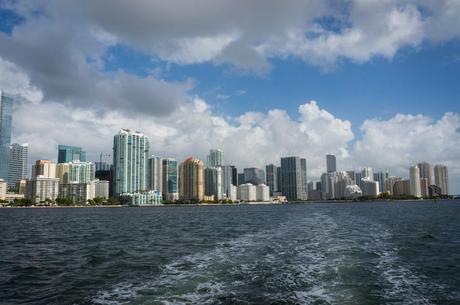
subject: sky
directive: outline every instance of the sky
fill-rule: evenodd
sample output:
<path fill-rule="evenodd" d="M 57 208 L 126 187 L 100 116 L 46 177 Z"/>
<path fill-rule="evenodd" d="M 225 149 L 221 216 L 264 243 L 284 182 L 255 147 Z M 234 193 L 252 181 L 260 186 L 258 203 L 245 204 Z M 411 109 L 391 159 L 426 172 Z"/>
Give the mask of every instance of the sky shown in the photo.
<path fill-rule="evenodd" d="M 181 159 L 192 156 L 204 159 L 210 148 L 223 148 L 227 162 L 241 168 L 252 166 L 262 167 L 270 163 L 278 164 L 281 156 L 296 155 L 307 158 L 309 180 L 317 180 L 325 168 L 325 154 L 336 153 L 339 170 L 358 170 L 365 166 L 408 178 L 409 166 L 422 161 L 448 165 L 451 193 L 460 193 L 460 0 L 268 0 L 124 1 L 104 0 L 61 1 L 57 0 L 15 1 L 0 0 L 0 89 L 14 96 L 13 142 L 29 143 L 30 161 L 38 159 L 57 159 L 57 144 L 66 144 L 84 147 L 90 160 L 97 161 L 100 153 L 111 154 L 113 137 L 121 127 L 141 131 L 149 137 L 152 154 Z"/>

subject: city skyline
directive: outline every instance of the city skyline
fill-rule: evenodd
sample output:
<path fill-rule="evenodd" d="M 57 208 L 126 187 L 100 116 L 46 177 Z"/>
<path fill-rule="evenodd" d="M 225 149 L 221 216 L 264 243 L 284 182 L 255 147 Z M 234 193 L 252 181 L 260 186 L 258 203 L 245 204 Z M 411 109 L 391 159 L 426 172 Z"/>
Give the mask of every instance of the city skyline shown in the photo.
<path fill-rule="evenodd" d="M 263 167 L 278 160 L 279 156 L 296 155 L 309 159 L 309 174 L 317 180 L 324 170 L 323 158 L 324 154 L 334 154 L 345 169 L 367 166 L 405 176 L 407 164 L 425 161 L 444 164 L 450 168 L 452 192 L 460 194 L 460 116 L 459 65 L 460 35 L 455 22 L 459 6 L 447 0 L 433 2 L 418 0 L 409 2 L 391 1 L 369 7 L 361 1 L 350 1 L 345 8 L 332 1 L 302 1 L 288 4 L 260 3 L 268 15 L 249 18 L 247 13 L 254 10 L 243 3 L 200 3 L 191 7 L 168 3 L 157 9 L 153 18 L 136 18 L 136 28 L 125 22 L 117 22 L 127 12 L 134 15 L 151 10 L 155 4 L 135 3 L 126 8 L 118 4 L 107 5 L 106 10 L 96 10 L 88 3 L 75 4 L 37 1 L 26 5 L 21 1 L 1 1 L 0 14 L 3 21 L 0 27 L 0 88 L 15 98 L 12 142 L 30 143 L 29 163 L 45 156 L 54 160 L 55 146 L 60 143 L 85 148 L 88 160 L 97 160 L 101 153 L 110 154 L 113 132 L 122 128 L 141 130 L 156 144 L 154 153 L 182 160 L 189 156 L 205 158 L 210 148 L 218 147 L 227 152 L 227 157 L 238 167 Z M 171 15 L 176 26 L 172 27 L 161 17 Z M 58 53 L 51 47 L 56 44 L 63 46 Z M 222 17 L 218 24 L 210 15 Z"/>

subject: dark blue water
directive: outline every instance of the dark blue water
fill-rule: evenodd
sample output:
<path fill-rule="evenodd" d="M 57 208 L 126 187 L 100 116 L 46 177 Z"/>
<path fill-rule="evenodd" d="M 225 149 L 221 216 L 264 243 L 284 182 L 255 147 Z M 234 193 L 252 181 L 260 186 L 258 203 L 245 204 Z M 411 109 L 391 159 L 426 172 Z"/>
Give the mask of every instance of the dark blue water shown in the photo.
<path fill-rule="evenodd" d="M 5 304 L 320 304 L 460 304 L 460 201 L 436 203 L 429 202 L 405 203 L 310 204 L 282 205 L 183 207 L 129 208 L 0 209 L 0 303 Z"/>

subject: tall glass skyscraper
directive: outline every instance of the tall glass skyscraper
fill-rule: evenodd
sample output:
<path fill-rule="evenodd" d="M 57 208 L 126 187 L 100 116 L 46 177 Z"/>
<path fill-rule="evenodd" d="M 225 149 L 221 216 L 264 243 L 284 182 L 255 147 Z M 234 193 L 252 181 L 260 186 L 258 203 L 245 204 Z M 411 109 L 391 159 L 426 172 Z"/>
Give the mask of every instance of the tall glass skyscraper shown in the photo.
<path fill-rule="evenodd" d="M 0 178 L 8 179 L 9 167 L 9 157 L 11 138 L 12 118 L 13 102 L 13 98 L 7 95 L 0 91 Z"/>
<path fill-rule="evenodd" d="M 114 181 L 115 185 L 114 192 L 116 196 L 125 193 L 129 193 L 145 191 L 148 189 L 147 182 L 147 173 L 149 146 L 148 138 L 142 133 L 126 129 L 122 129 L 114 136 L 113 157 L 113 163 L 115 174 Z"/>
<path fill-rule="evenodd" d="M 82 148 L 81 147 L 77 147 L 65 145 L 58 145 L 58 163 L 66 163 L 76 161 L 86 161 L 86 152 L 82 150 Z"/>
<path fill-rule="evenodd" d="M 164 158 L 162 161 L 162 186 L 163 184 L 162 191 L 164 200 L 173 201 L 178 199 L 178 164 L 176 160 L 172 158 Z"/>
<path fill-rule="evenodd" d="M 9 164 L 8 187 L 14 187 L 19 179 L 20 180 L 26 179 L 27 175 L 27 171 L 28 165 L 27 167 L 28 155 L 28 144 L 21 144 L 15 143 L 10 146 Z"/>
<path fill-rule="evenodd" d="M 211 148 L 210 153 L 207 157 L 207 167 L 215 167 L 222 166 L 224 163 L 224 154 L 223 150 L 219 149 L 212 149 Z"/>

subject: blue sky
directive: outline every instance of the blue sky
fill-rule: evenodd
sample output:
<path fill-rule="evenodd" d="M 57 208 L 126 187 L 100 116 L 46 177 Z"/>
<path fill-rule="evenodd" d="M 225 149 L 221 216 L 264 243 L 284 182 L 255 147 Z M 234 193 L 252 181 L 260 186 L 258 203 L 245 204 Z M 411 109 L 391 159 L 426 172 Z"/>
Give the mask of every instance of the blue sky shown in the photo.
<path fill-rule="evenodd" d="M 311 180 L 317 179 L 324 169 L 324 154 L 337 154 L 341 169 L 358 169 L 363 166 L 372 166 L 378 170 L 387 170 L 396 175 L 406 176 L 410 164 L 422 161 L 447 164 L 451 170 L 452 184 L 460 194 L 460 169 L 460 108 L 460 2 L 453 0 L 403 0 L 369 1 L 354 0 L 252 1 L 149 1 L 115 2 L 106 0 L 69 3 L 55 0 L 19 1 L 0 0 L 0 87 L 17 97 L 13 135 L 15 141 L 30 143 L 31 159 L 54 158 L 57 143 L 84 146 L 90 158 L 96 158 L 101 151 L 110 152 L 112 136 L 120 127 L 142 130 L 153 140 L 153 153 L 181 158 L 192 155 L 203 158 L 210 148 L 223 148 L 229 161 L 241 167 L 277 163 L 282 155 L 299 155 L 307 157 Z"/>

